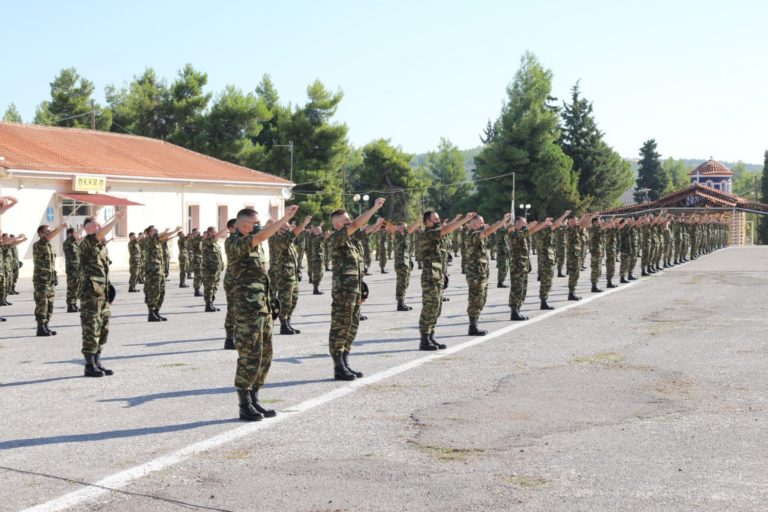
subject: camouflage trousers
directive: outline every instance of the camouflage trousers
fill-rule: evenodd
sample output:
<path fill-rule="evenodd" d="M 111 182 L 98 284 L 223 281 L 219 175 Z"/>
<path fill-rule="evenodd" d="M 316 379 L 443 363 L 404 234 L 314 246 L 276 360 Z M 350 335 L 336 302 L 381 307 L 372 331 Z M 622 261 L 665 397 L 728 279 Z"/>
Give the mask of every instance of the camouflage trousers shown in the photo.
<path fill-rule="evenodd" d="M 512 264 L 510 271 L 510 280 L 509 303 L 510 308 L 517 307 L 518 309 L 522 307 L 527 294 L 528 278 L 528 268 L 518 264 Z"/>
<path fill-rule="evenodd" d="M 641 253 L 640 258 L 642 271 L 645 272 L 650 265 L 651 261 L 650 250 L 650 244 L 643 244 L 641 249 Z"/>
<path fill-rule="evenodd" d="M 497 283 L 502 284 L 506 281 L 506 277 L 509 272 L 509 255 L 500 255 L 497 259 Z"/>
<path fill-rule="evenodd" d="M 566 268 L 568 276 L 568 288 L 570 293 L 574 293 L 577 285 L 580 273 L 581 261 L 580 256 L 568 256 L 566 262 Z"/>
<path fill-rule="evenodd" d="M 281 302 L 279 318 L 282 320 L 290 319 L 296 307 L 299 294 L 299 290 L 297 278 L 295 272 L 276 272 L 275 277 L 275 289 L 277 297 Z"/>
<path fill-rule="evenodd" d="M 550 260 L 540 258 L 538 271 L 540 280 L 539 291 L 539 297 L 541 301 L 547 301 L 551 289 L 554 276 L 554 262 Z"/>
<path fill-rule="evenodd" d="M 221 272 L 219 269 L 205 269 L 204 267 L 202 274 L 202 282 L 204 290 L 203 294 L 205 302 L 214 302 L 216 293 L 220 282 Z"/>
<path fill-rule="evenodd" d="M 129 266 L 129 288 L 135 288 L 139 278 L 140 272 L 139 271 L 140 267 L 139 263 L 134 261 L 130 261 Z"/>
<path fill-rule="evenodd" d="M 10 287 L 10 285 L 7 286 L 7 281 L 4 273 L 0 273 L 0 298 L 4 298 L 7 294 L 6 292 Z"/>
<path fill-rule="evenodd" d="M 605 263 L 606 271 L 606 277 L 608 281 L 611 281 L 615 275 L 616 254 L 611 252 L 606 252 L 606 259 Z"/>
<path fill-rule="evenodd" d="M 631 258 L 630 253 L 620 253 L 620 261 L 619 274 L 620 278 L 624 279 L 628 275 Z"/>
<path fill-rule="evenodd" d="M 170 263 L 169 258 L 164 258 L 163 264 L 164 272 L 164 276 L 167 278 L 169 275 L 170 267 Z"/>
<path fill-rule="evenodd" d="M 388 261 L 386 251 L 379 250 L 378 261 L 379 266 L 382 271 L 384 270 Z"/>
<path fill-rule="evenodd" d="M 82 333 L 82 350 L 83 355 L 97 354 L 101 353 L 103 345 L 106 344 L 109 332 L 110 307 L 105 297 L 91 296 L 81 299 L 80 314 Z"/>
<path fill-rule="evenodd" d="M 66 302 L 67 306 L 68 305 L 77 303 L 78 296 L 81 284 L 81 278 L 79 273 L 74 273 L 66 272 L 67 283 Z"/>
<path fill-rule="evenodd" d="M 33 295 L 36 304 L 35 311 L 35 318 L 38 323 L 48 324 L 52 315 L 54 305 L 55 293 L 55 288 L 51 285 L 43 285 L 35 284 Z"/>
<path fill-rule="evenodd" d="M 356 291 L 340 290 L 332 292 L 331 319 L 331 323 L 329 335 L 329 351 L 331 355 L 335 355 L 351 351 L 351 347 L 358 331 L 361 301 L 361 295 Z"/>
<path fill-rule="evenodd" d="M 323 264 L 323 260 L 309 260 L 308 263 L 308 277 L 311 284 L 318 285 L 321 283 L 324 273 Z"/>
<path fill-rule="evenodd" d="M 331 257 L 331 253 L 330 249 L 326 249 L 325 253 L 324 254 L 323 262 L 326 270 L 330 269 Z"/>
<path fill-rule="evenodd" d="M 178 262 L 179 266 L 180 282 L 184 282 L 187 277 L 190 269 L 190 263 L 188 258 L 179 258 Z"/>
<path fill-rule="evenodd" d="M 227 305 L 227 309 L 224 326 L 226 331 L 234 331 L 235 327 L 235 298 L 233 292 L 233 283 L 228 271 L 224 277 L 223 286 Z"/>
<path fill-rule="evenodd" d="M 473 275 L 467 274 L 468 294 L 468 298 L 467 313 L 470 318 L 476 318 L 480 316 L 487 300 L 488 284 L 488 276 L 484 275 Z"/>
<path fill-rule="evenodd" d="M 409 284 L 411 270 L 410 265 L 404 264 L 396 264 L 395 269 L 397 278 L 396 281 L 396 300 L 400 302 L 404 301 Z"/>
<path fill-rule="evenodd" d="M 563 245 L 561 246 L 559 245 L 555 247 L 556 266 L 558 275 L 561 275 L 565 262 L 565 246 Z"/>
<path fill-rule="evenodd" d="M 246 390 L 261 388 L 264 384 L 272 361 L 273 351 L 272 341 L 273 321 L 271 314 L 254 312 L 250 314 L 240 314 L 236 315 L 235 343 L 238 355 L 235 380 L 234 384 L 236 388 Z"/>
<path fill-rule="evenodd" d="M 433 334 L 438 319 L 441 313 L 442 306 L 443 286 L 443 273 L 435 270 L 426 265 L 421 274 L 422 298 L 422 309 L 419 320 L 420 333 L 425 334 Z"/>
<path fill-rule="evenodd" d="M 304 268 L 303 262 L 304 260 L 305 253 L 305 249 L 303 248 L 303 244 L 298 248 L 297 249 L 297 262 L 298 268 Z"/>
<path fill-rule="evenodd" d="M 191 269 L 194 274 L 193 285 L 193 289 L 197 290 L 201 287 L 202 283 L 202 262 L 200 258 L 196 257 L 191 260 Z"/>
<path fill-rule="evenodd" d="M 596 285 L 602 273 L 602 262 L 603 256 L 601 252 L 596 253 L 591 253 L 590 258 L 590 264 L 591 270 L 590 274 L 591 284 Z"/>
<path fill-rule="evenodd" d="M 639 255 L 636 252 L 630 253 L 628 271 L 629 275 L 633 274 L 635 268 L 637 264 L 638 256 Z"/>
<path fill-rule="evenodd" d="M 159 268 L 157 271 L 145 272 L 145 282 L 143 290 L 144 292 L 146 305 L 151 309 L 160 309 L 164 301 L 165 289 L 165 277 Z"/>

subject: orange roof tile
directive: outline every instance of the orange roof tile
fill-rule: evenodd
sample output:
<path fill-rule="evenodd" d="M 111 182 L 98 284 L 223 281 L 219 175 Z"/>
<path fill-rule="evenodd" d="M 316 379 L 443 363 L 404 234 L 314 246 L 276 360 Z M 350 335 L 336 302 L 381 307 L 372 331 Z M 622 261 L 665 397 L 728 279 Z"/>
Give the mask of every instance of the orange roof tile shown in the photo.
<path fill-rule="evenodd" d="M 689 176 L 693 176 L 697 175 L 704 176 L 732 176 L 733 174 L 726 166 L 716 160 L 710 159 L 699 166 L 689 173 Z"/>
<path fill-rule="evenodd" d="M 694 183 L 687 187 L 667 194 L 654 201 L 650 201 L 638 204 L 631 204 L 599 212 L 602 214 L 624 214 L 662 208 L 670 206 L 678 201 L 683 197 L 690 196 L 695 196 L 702 197 L 718 207 L 737 208 L 744 208 L 768 212 L 768 205 L 761 203 L 748 202 L 747 200 L 735 194 Z"/>
<path fill-rule="evenodd" d="M 0 166 L 8 169 L 90 174 L 142 178 L 218 181 L 291 186 L 291 182 L 273 175 L 209 157 L 157 139 L 99 131 L 0 122 L 0 158 Z"/>

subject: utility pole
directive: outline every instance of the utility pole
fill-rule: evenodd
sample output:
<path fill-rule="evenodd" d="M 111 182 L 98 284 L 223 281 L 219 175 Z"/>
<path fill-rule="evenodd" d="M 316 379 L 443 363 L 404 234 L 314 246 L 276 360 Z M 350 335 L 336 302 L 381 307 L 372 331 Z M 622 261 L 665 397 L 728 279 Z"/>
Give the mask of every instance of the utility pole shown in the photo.
<path fill-rule="evenodd" d="M 91 108 L 92 106 L 91 115 L 91 128 L 92 130 L 96 130 L 96 126 L 95 107 L 95 102 L 92 98 L 91 103 Z"/>
<path fill-rule="evenodd" d="M 513 179 L 511 201 L 511 208 L 510 212 L 514 220 L 515 212 L 515 194 L 516 180 L 516 176 L 515 172 L 512 173 Z"/>

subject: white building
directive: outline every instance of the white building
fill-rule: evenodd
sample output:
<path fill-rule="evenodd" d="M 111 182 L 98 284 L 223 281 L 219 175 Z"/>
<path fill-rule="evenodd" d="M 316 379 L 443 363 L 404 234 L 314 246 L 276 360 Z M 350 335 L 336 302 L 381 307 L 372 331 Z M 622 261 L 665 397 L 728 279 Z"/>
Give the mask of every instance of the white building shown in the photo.
<path fill-rule="evenodd" d="M 211 225 L 220 229 L 243 207 L 254 207 L 265 219 L 283 216 L 285 198 L 289 197 L 293 183 L 272 175 L 222 161 L 156 139 L 96 131 L 0 122 L 0 196 L 15 196 L 20 203 L 0 216 L 0 231 L 13 234 L 26 234 L 29 241 L 19 246 L 19 255 L 25 262 L 21 275 L 32 275 L 32 245 L 37 239 L 36 230 L 40 224 L 59 225 L 62 221 L 78 228 L 87 215 L 97 215 L 104 222 L 121 209 L 126 209 L 126 216 L 115 228 L 113 242 L 108 246 L 114 270 L 126 269 L 128 265 L 128 233 L 141 231 L 153 224 L 160 230 L 182 226 L 186 233 L 195 227 L 204 229 Z M 58 256 L 58 268 L 63 271 L 63 233 L 53 244 Z M 174 242 L 170 258 L 174 262 L 177 249 Z"/>

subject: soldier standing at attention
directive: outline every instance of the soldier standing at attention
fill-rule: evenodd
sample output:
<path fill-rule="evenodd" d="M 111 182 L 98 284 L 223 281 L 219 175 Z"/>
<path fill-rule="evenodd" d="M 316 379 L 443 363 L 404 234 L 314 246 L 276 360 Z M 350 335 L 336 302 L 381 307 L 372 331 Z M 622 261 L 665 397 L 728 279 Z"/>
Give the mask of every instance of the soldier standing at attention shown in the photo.
<path fill-rule="evenodd" d="M 259 401 L 259 389 L 264 385 L 272 360 L 272 340 L 273 324 L 271 304 L 270 285 L 266 267 L 267 262 L 261 243 L 270 238 L 295 215 L 299 207 L 294 205 L 286 208 L 284 217 L 261 228 L 258 213 L 249 207 L 239 211 L 236 218 L 238 235 L 232 239 L 230 248 L 232 259 L 228 266 L 228 272 L 232 272 L 233 280 L 233 295 L 235 303 L 235 343 L 238 355 L 234 385 L 238 393 L 240 419 L 248 421 L 256 421 L 275 416 L 274 410 L 264 408 Z"/>
<path fill-rule="evenodd" d="M 63 248 L 65 257 L 65 267 L 67 282 L 66 302 L 68 313 L 78 312 L 77 301 L 79 289 L 81 283 L 80 268 L 80 257 L 79 244 L 80 246 L 79 234 L 75 229 L 70 227 L 66 232 L 66 238 L 63 244 Z"/>
<path fill-rule="evenodd" d="M 616 234 L 620 263 L 619 269 L 620 283 L 625 284 L 629 282 L 626 278 L 628 274 L 633 242 L 632 237 L 632 227 L 634 223 L 634 220 L 630 218 L 624 218 L 618 225 Z"/>
<path fill-rule="evenodd" d="M 187 244 L 189 237 L 182 232 L 178 234 L 177 244 L 179 252 L 178 256 L 179 272 L 180 279 L 179 288 L 186 288 L 190 286 L 185 283 L 189 271 L 190 265 L 189 254 Z"/>
<path fill-rule="evenodd" d="M 574 293 L 578 282 L 580 272 L 582 257 L 581 250 L 582 232 L 591 222 L 593 216 L 586 214 L 579 221 L 574 215 L 569 215 L 568 220 L 568 227 L 566 233 L 567 250 L 566 257 L 566 266 L 568 277 L 568 300 L 575 301 L 582 299 Z"/>
<path fill-rule="evenodd" d="M 413 268 L 411 239 L 411 235 L 419 228 L 419 223 L 414 223 L 409 229 L 406 223 L 402 222 L 396 225 L 395 230 L 395 238 L 394 242 L 395 248 L 394 257 L 396 276 L 397 274 L 396 290 L 397 311 L 409 311 L 413 308 L 405 303 L 405 295 L 409 285 L 410 279 L 410 274 Z"/>
<path fill-rule="evenodd" d="M 527 294 L 528 275 L 531 271 L 529 245 L 530 236 L 534 235 L 546 225 L 533 220 L 529 225 L 524 217 L 517 217 L 513 225 L 508 230 L 510 253 L 510 288 L 508 304 L 511 310 L 510 321 L 523 321 L 529 318 L 522 314 L 521 309 Z"/>
<path fill-rule="evenodd" d="M 555 252 L 555 233 L 561 226 L 564 220 L 572 211 L 566 210 L 560 217 L 553 222 L 551 218 L 547 218 L 544 222 L 539 224 L 538 235 L 537 234 L 539 248 L 537 255 L 538 270 L 540 285 L 539 294 L 541 310 L 551 310 L 555 308 L 548 304 L 548 298 L 552 287 L 552 283 L 554 276 L 554 267 L 556 263 Z"/>
<path fill-rule="evenodd" d="M 36 304 L 35 313 L 37 324 L 37 336 L 49 336 L 56 335 L 56 331 L 51 331 L 48 326 L 53 311 L 55 292 L 56 273 L 55 268 L 55 252 L 49 242 L 68 226 L 64 222 L 58 227 L 52 231 L 48 225 L 42 225 L 38 227 L 37 232 L 39 236 L 39 240 L 33 244 L 33 279 L 34 299 Z"/>
<path fill-rule="evenodd" d="M 204 290 L 205 312 L 216 312 L 220 310 L 214 306 L 216 292 L 217 292 L 223 267 L 223 261 L 221 251 L 217 240 L 227 232 L 226 228 L 219 232 L 211 225 L 206 231 L 206 235 L 201 247 L 202 265 L 202 278 Z"/>
<path fill-rule="evenodd" d="M 423 214 L 424 232 L 421 244 L 421 249 L 423 268 L 421 276 L 422 294 L 422 309 L 419 322 L 420 330 L 420 350 L 432 351 L 446 348 L 446 345 L 437 342 L 434 337 L 434 330 L 441 311 L 443 299 L 442 295 L 445 277 L 442 254 L 442 237 L 451 233 L 473 219 L 476 213 L 469 213 L 466 217 L 462 218 L 461 214 L 456 215 L 452 221 L 443 226 L 437 213 L 433 211 L 428 211 Z"/>
<path fill-rule="evenodd" d="M 0 278 L 0 305 L 13 305 L 6 300 L 9 294 L 14 295 L 19 293 L 15 291 L 15 281 L 18 277 L 18 253 L 17 246 L 26 240 L 26 235 L 21 235 L 17 237 L 4 232 L 0 241 Z"/>
<path fill-rule="evenodd" d="M 511 213 L 506 213 L 503 218 L 490 226 L 486 225 L 482 216 L 476 215 L 467 224 L 469 228 L 467 246 L 466 278 L 468 286 L 468 301 L 467 312 L 469 321 L 468 336 L 484 336 L 488 332 L 478 328 L 478 321 L 486 302 L 490 271 L 486 238 L 492 235 L 507 224 L 511 217 Z M 502 246 L 498 241 L 506 237 L 500 236 L 496 240 L 498 249 Z M 503 255 L 496 250 L 500 262 Z M 506 246 L 506 239 L 503 245 Z M 504 254 L 504 258 L 509 256 Z"/>
<path fill-rule="evenodd" d="M 193 282 L 194 296 L 199 298 L 203 296 L 200 290 L 202 283 L 202 237 L 197 228 L 192 229 L 191 238 L 187 244 L 190 255 L 191 269 L 194 275 Z"/>
<path fill-rule="evenodd" d="M 145 229 L 145 236 L 146 258 L 144 262 L 145 283 L 144 288 L 145 302 L 148 308 L 148 321 L 153 322 L 164 321 L 168 318 L 160 316 L 159 311 L 164 301 L 165 289 L 165 281 L 164 264 L 162 252 L 162 243 L 181 231 L 181 227 L 177 227 L 174 231 L 165 230 L 162 234 L 159 234 L 156 228 L 152 225 Z"/>
<path fill-rule="evenodd" d="M 134 231 L 129 234 L 128 252 L 129 250 L 129 287 L 128 292 L 134 293 L 139 291 L 136 287 L 141 266 L 141 251 L 139 247 L 139 240 Z"/>
<path fill-rule="evenodd" d="M 387 247 L 389 239 L 389 234 L 385 226 L 382 226 L 379 231 L 377 237 L 378 246 L 377 247 L 377 253 L 378 261 L 382 274 L 387 274 L 388 272 L 385 268 L 388 260 L 388 256 Z"/>
<path fill-rule="evenodd" d="M 601 275 L 602 267 L 602 262 L 604 250 L 605 237 L 602 220 L 596 217 L 592 219 L 592 226 L 590 230 L 590 262 L 591 270 L 590 275 L 592 286 L 591 293 L 601 293 L 603 290 L 598 288 L 597 284 Z"/>
<path fill-rule="evenodd" d="M 332 288 L 331 323 L 329 335 L 329 351 L 332 357 L 334 366 L 334 380 L 353 380 L 364 374 L 353 370 L 349 367 L 348 359 L 352 344 L 356 336 L 359 323 L 362 300 L 363 269 L 362 258 L 356 243 L 351 238 L 354 233 L 366 225 L 371 217 L 383 206 L 385 198 L 377 198 L 373 207 L 352 221 L 345 210 L 336 210 L 331 215 L 333 231 L 330 237 L 332 252 L 333 281 Z"/>
<path fill-rule="evenodd" d="M 280 309 L 280 335 L 286 335 L 300 334 L 300 330 L 293 328 L 291 324 L 291 316 L 295 309 L 298 299 L 298 280 L 299 276 L 298 259 L 295 241 L 311 221 L 312 217 L 308 215 L 304 219 L 302 224 L 295 227 L 291 225 L 283 225 L 276 235 L 272 237 L 272 247 L 274 251 L 275 277 L 275 289 L 281 304 Z"/>
<path fill-rule="evenodd" d="M 617 251 L 618 225 L 618 219 L 613 219 L 604 226 L 605 239 L 606 271 L 607 288 L 616 288 L 616 286 L 613 282 L 613 278 L 615 275 L 615 267 Z"/>
<path fill-rule="evenodd" d="M 237 220 L 234 218 L 228 220 L 227 224 L 228 236 L 224 243 L 224 249 L 227 260 L 226 267 L 226 271 L 223 283 L 227 305 L 227 310 L 225 318 L 225 339 L 224 350 L 235 350 L 234 336 L 235 328 L 235 300 L 234 293 L 235 277 L 231 267 L 235 258 L 234 249 L 234 243 L 238 236 L 237 227 Z"/>
<path fill-rule="evenodd" d="M 321 226 L 315 226 L 310 229 L 307 237 L 308 259 L 308 270 L 309 280 L 313 286 L 313 295 L 321 295 L 325 293 L 318 288 L 323 277 L 323 267 L 325 256 L 325 250 L 326 240 Z"/>
<path fill-rule="evenodd" d="M 557 271 L 557 278 L 562 278 L 566 276 L 562 272 L 565 262 L 566 246 L 565 235 L 567 227 L 565 224 L 554 230 L 555 236 L 555 259 Z"/>
<path fill-rule="evenodd" d="M 110 312 L 108 295 L 109 289 L 109 260 L 106 247 L 105 237 L 125 214 L 124 211 L 120 211 L 102 227 L 93 216 L 86 218 L 84 224 L 86 236 L 80 244 L 80 276 L 82 280 L 79 292 L 81 302 L 80 315 L 82 331 L 82 353 L 85 359 L 84 375 L 88 377 L 99 377 L 112 375 L 113 371 L 101 365 L 100 357 L 108 336 Z"/>
<path fill-rule="evenodd" d="M 504 283 L 509 272 L 509 249 L 507 237 L 505 236 L 503 232 L 493 234 L 496 242 L 497 264 L 497 288 L 505 288 L 509 287 Z"/>
<path fill-rule="evenodd" d="M 19 276 L 19 270 L 23 264 L 19 259 L 18 250 L 18 245 L 28 239 L 23 234 L 15 237 L 11 235 L 12 242 L 16 242 L 11 247 L 11 252 L 13 260 L 13 269 L 12 282 L 9 293 L 14 295 L 18 295 L 19 293 L 16 289 L 16 284 L 18 280 Z"/>

